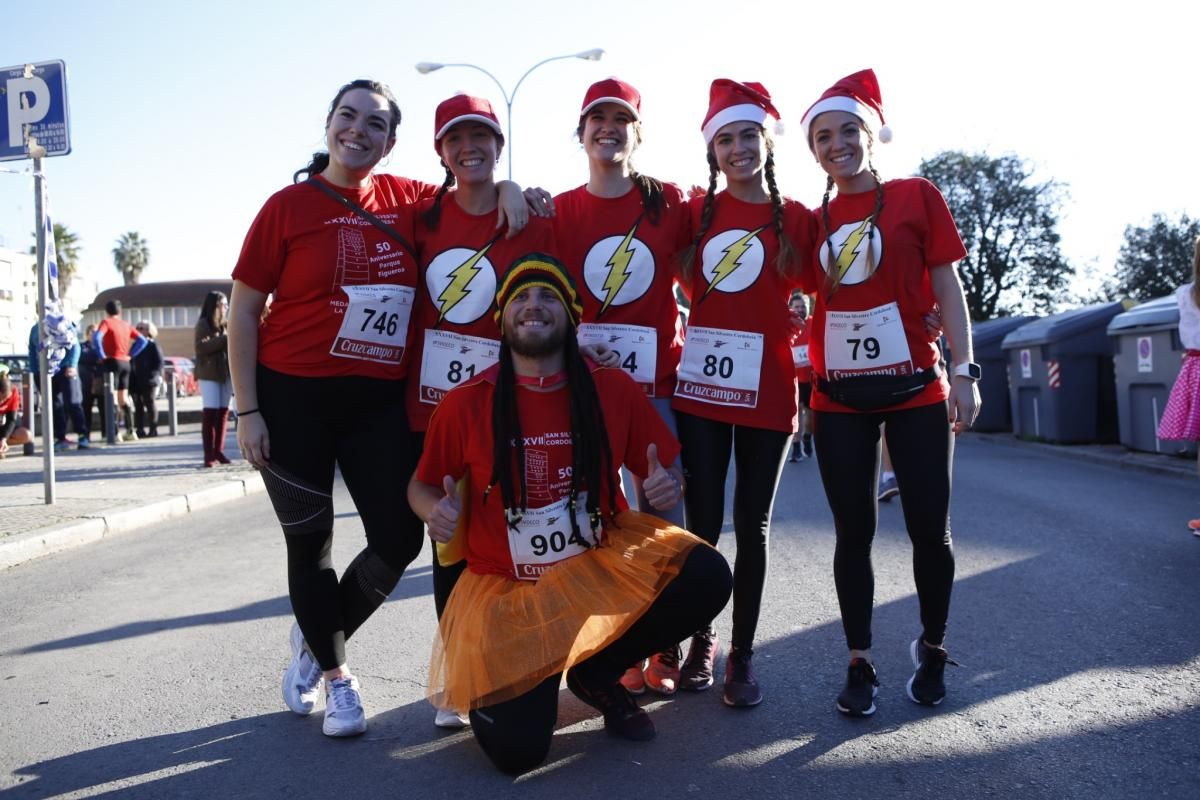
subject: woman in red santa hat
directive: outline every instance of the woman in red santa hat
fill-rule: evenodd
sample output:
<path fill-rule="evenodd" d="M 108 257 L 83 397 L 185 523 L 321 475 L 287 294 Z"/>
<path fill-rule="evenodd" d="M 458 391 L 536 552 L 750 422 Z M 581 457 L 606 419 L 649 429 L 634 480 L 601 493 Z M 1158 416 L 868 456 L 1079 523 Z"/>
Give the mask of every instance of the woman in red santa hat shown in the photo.
<path fill-rule="evenodd" d="M 446 176 L 435 196 L 419 203 L 416 209 L 415 243 L 419 252 L 419 277 L 413 317 L 413 373 L 407 383 L 406 406 L 414 449 L 419 459 L 432 413 L 446 392 L 497 362 L 500 334 L 492 313 L 497 280 L 513 261 L 531 252 L 555 253 L 551 221 L 534 216 L 520 232 L 511 236 L 501 221 L 500 192 L 493 173 L 505 143 L 502 129 L 488 99 L 459 94 L 442 102 L 436 109 L 433 142 Z M 434 605 L 439 620 L 465 563 L 456 548 L 434 545 L 433 567 Z M 434 722 L 440 728 L 460 728 L 470 724 L 466 716 L 447 709 L 438 709 Z"/>
<path fill-rule="evenodd" d="M 876 487 L 882 422 L 904 504 L 905 523 L 913 546 L 913 564 L 923 630 L 909 648 L 916 671 L 906 686 L 909 698 L 922 705 L 937 705 L 945 698 L 944 669 L 949 660 L 943 643 L 955 570 L 948 514 L 954 434 L 971 426 L 980 404 L 965 298 L 954 264 L 967 255 L 944 199 L 934 185 L 919 177 L 883 181 L 870 160 L 874 141 L 889 142 L 892 133 L 884 124 L 878 83 L 871 69 L 838 80 L 801 118 L 805 140 L 829 178 L 819 216 L 820 240 L 805 273 L 805 291 L 816 292 L 809 351 L 814 377 L 812 408 L 816 415 L 815 437 L 822 479 L 836 525 L 834 575 L 850 657 L 847 682 L 837 699 L 838 710 L 855 717 L 873 714 L 878 683 L 871 656 L 871 624 L 874 584 L 870 550 L 877 523 Z M 923 318 L 936 304 L 956 360 L 945 374 Z"/>
<path fill-rule="evenodd" d="M 683 285 L 692 303 L 673 401 L 688 481 L 685 499 L 690 531 L 716 545 L 723 524 L 725 487 L 731 454 L 736 464 L 733 519 L 737 545 L 731 645 L 725 667 L 723 701 L 731 707 L 753 707 L 763 698 L 751 661 L 766 574 L 769 530 L 774 497 L 797 416 L 795 373 L 790 343 L 793 333 L 787 303 L 815 241 L 815 219 L 805 207 L 780 195 L 775 179 L 773 145 L 766 123 L 780 117 L 763 85 L 719 79 L 711 85 L 709 109 L 702 126 L 710 172 L 708 193 L 690 201 L 694 237 L 682 262 Z M 711 625 L 695 634 L 681 673 L 681 689 L 700 690 L 712 685 L 718 635 Z M 717 193 L 718 175 L 725 177 L 725 189 Z"/>
<path fill-rule="evenodd" d="M 678 434 L 671 402 L 683 339 L 682 326 L 674 293 L 679 253 L 690 243 L 690 222 L 687 203 L 680 188 L 636 171 L 631 158 L 642 140 L 641 97 L 637 89 L 625 81 L 610 78 L 594 83 L 586 90 L 575 131 L 588 159 L 588 182 L 554 197 L 556 237 L 560 255 L 580 290 L 584 310 L 578 336 L 581 344 L 603 344 L 618 352 L 620 363 L 642 387 L 673 434 Z M 677 646 L 652 657 L 646 665 L 632 665 L 621 681 L 627 690 L 639 695 L 647 686 L 660 694 L 673 694 L 678 686 L 681 651 Z M 642 489 L 641 480 L 626 471 L 625 483 L 632 488 L 637 508 L 654 514 L 679 527 L 685 527 L 683 502 L 667 510 L 652 509 Z"/>

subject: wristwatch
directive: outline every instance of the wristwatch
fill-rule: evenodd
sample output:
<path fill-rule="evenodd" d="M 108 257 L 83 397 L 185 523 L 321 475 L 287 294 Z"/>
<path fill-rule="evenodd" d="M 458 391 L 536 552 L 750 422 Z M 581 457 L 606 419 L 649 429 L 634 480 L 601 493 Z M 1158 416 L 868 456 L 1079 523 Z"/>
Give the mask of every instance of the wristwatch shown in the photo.
<path fill-rule="evenodd" d="M 982 376 L 980 364 L 968 362 L 956 365 L 953 369 L 952 374 L 957 377 L 964 377 L 976 382 L 980 380 Z"/>

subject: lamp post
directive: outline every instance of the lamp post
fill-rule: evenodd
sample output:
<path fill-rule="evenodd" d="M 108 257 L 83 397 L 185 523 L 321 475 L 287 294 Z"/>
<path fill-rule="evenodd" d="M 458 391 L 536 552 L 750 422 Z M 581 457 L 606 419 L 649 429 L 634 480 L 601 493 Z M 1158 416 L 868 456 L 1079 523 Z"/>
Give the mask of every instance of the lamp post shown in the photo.
<path fill-rule="evenodd" d="M 535 64 L 527 70 L 516 83 L 511 93 L 507 92 L 500 82 L 492 73 L 480 66 L 468 63 L 449 63 L 421 62 L 415 65 L 416 70 L 422 74 L 427 74 L 448 67 L 459 67 L 471 69 L 481 72 L 493 81 L 500 90 L 505 101 L 507 112 L 506 123 L 507 121 L 506 147 L 508 154 L 508 179 L 512 180 L 512 109 L 513 101 L 521 84 L 533 71 L 550 62 L 575 58 L 592 61 L 599 61 L 606 51 L 598 48 L 580 52 L 550 57 Z"/>

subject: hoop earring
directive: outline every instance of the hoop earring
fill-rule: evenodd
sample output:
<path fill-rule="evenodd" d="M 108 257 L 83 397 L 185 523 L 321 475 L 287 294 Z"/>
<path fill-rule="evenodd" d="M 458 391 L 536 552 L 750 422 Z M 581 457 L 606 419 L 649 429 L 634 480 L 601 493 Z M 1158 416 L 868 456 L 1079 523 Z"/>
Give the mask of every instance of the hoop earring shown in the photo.
<path fill-rule="evenodd" d="M 376 165 L 379 167 L 386 167 L 390 165 L 391 161 L 391 155 L 390 153 Z"/>

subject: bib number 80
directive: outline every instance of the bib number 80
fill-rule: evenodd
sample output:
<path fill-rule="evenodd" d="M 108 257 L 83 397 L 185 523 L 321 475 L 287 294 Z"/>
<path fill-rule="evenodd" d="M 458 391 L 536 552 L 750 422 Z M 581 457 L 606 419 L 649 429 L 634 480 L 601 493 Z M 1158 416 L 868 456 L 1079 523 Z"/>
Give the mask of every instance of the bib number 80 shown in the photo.
<path fill-rule="evenodd" d="M 732 376 L 734 368 L 734 363 L 732 358 L 728 356 L 722 357 L 719 359 L 714 355 L 710 354 L 705 356 L 702 372 L 707 377 L 713 377 L 719 375 L 721 378 L 728 379 Z"/>

